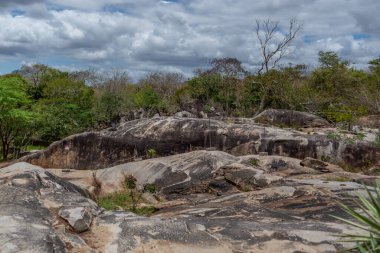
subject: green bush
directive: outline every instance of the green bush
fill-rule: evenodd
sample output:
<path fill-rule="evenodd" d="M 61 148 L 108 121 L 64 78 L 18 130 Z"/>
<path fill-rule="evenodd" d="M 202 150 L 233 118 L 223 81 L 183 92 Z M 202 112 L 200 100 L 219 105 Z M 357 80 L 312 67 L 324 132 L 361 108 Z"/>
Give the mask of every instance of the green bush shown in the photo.
<path fill-rule="evenodd" d="M 157 151 L 155 149 L 151 148 L 152 149 L 148 149 L 147 152 L 147 157 L 149 158 L 153 158 L 157 156 Z"/>
<path fill-rule="evenodd" d="M 153 184 L 152 184 L 149 183 L 145 184 L 143 188 L 143 192 L 155 193 L 156 191 L 156 186 Z"/>
<path fill-rule="evenodd" d="M 155 184 L 148 184 L 144 185 L 144 187 L 143 192 L 138 190 L 136 184 L 137 180 L 132 176 L 128 176 L 125 180 L 124 185 L 124 189 L 123 191 L 112 194 L 102 197 L 98 198 L 98 205 L 108 210 L 118 210 L 116 209 L 128 210 L 137 214 L 142 215 L 149 215 L 156 211 L 156 207 L 146 205 L 144 198 L 142 197 L 142 193 L 145 192 L 155 192 Z M 146 206 L 139 207 L 140 204 L 144 204 Z"/>

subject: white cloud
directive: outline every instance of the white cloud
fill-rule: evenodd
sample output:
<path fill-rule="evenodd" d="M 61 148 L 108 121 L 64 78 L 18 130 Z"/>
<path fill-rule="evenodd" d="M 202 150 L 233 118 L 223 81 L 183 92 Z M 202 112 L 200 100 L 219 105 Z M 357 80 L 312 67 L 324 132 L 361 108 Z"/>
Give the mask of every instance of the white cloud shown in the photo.
<path fill-rule="evenodd" d="M 282 62 L 304 63 L 312 65 L 316 63 L 318 50 L 333 50 L 339 52 L 341 56 L 363 67 L 369 59 L 379 56 L 380 50 L 380 18 L 377 14 L 380 4 L 378 0 L 312 0 L 308 1 L 290 0 L 234 0 L 195 0 L 189 1 L 133 0 L 70 0 L 28 1 L 19 0 L 15 1 L 2 1 L 3 10 L 0 14 L 0 57 L 9 62 L 38 62 L 43 59 L 52 65 L 63 66 L 65 60 L 71 69 L 74 61 L 78 68 L 96 67 L 101 68 L 119 67 L 127 69 L 133 77 L 148 71 L 176 70 L 189 74 L 195 67 L 203 67 L 211 57 L 236 57 L 252 70 L 260 61 L 259 48 L 254 32 L 255 19 L 267 19 L 278 20 L 284 28 L 292 17 L 297 17 L 303 24 L 303 32 L 290 50 L 292 54 Z M 353 38 L 354 34 L 364 34 L 363 39 Z M 19 10 L 20 15 L 10 15 L 15 10 Z M 66 59 L 55 64 L 56 58 Z M 3 67 L 7 62 L 0 62 Z"/>

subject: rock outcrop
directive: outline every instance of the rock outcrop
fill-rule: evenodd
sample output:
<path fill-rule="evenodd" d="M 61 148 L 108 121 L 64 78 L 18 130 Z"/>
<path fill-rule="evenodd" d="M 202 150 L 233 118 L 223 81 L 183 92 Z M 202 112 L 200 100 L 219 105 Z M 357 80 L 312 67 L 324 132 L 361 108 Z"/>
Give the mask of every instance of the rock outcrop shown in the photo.
<path fill-rule="evenodd" d="M 70 228 L 66 229 L 66 226 L 58 216 L 57 213 L 70 207 L 90 209 L 91 216 L 96 216 L 100 210 L 96 203 L 89 198 L 85 191 L 74 185 L 55 176 L 43 169 L 26 163 L 18 163 L 0 170 L 0 243 L 1 247 L 0 251 L 5 253 L 28 252 L 67 252 L 67 248 L 73 248 L 87 250 L 88 253 L 91 250 L 79 235 L 70 233 Z"/>
<path fill-rule="evenodd" d="M 360 168 L 370 165 L 374 166 L 380 159 L 380 149 L 370 142 L 360 141 L 352 142 L 331 138 L 325 134 L 309 134 L 293 130 L 279 128 L 256 124 L 236 124 L 210 119 L 180 118 L 172 117 L 163 117 L 159 118 L 145 119 L 126 122 L 114 128 L 110 128 L 99 132 L 93 132 L 74 135 L 52 144 L 47 150 L 25 157 L 20 160 L 48 168 L 89 169 L 99 169 L 132 161 L 139 157 L 147 158 L 148 149 L 154 149 L 158 155 L 163 156 L 211 147 L 237 155 L 252 154 L 257 154 L 261 152 L 266 152 L 270 155 L 279 155 L 302 159 L 309 157 L 320 159 L 343 166 Z"/>
<path fill-rule="evenodd" d="M 336 201 L 348 201 L 353 198 L 355 192 L 364 190 L 363 185 L 353 182 L 326 181 L 322 179 L 308 177 L 340 173 L 345 173 L 342 169 L 326 163 L 324 168 L 334 168 L 334 171 L 321 170 L 317 167 L 308 167 L 304 161 L 290 157 L 252 155 L 238 157 L 219 151 L 197 151 L 188 153 L 124 164 L 97 171 L 92 177 L 98 184 L 99 192 L 104 194 L 120 190 L 120 181 L 131 175 L 137 179 L 137 184 L 141 186 L 149 182 L 157 187 L 157 195 L 161 201 L 156 204 L 159 210 L 150 217 L 143 217 L 124 211 L 103 211 L 88 196 L 84 190 L 64 180 L 41 168 L 25 163 L 18 163 L 0 170 L 0 243 L 2 252 L 204 252 L 334 252 L 350 245 L 340 243 L 334 235 L 338 234 L 359 232 L 333 219 L 330 215 L 344 215 Z M 77 171 L 69 171 L 65 174 L 67 179 L 79 185 L 91 180 L 81 179 Z M 374 181 L 375 177 L 361 176 Z M 91 178 L 91 173 L 83 174 Z"/>
<path fill-rule="evenodd" d="M 281 109 L 269 109 L 264 111 L 255 117 L 254 116 L 254 121 L 258 123 L 266 124 L 275 125 L 286 127 L 291 127 L 295 128 L 300 127 L 312 128 L 317 127 L 327 127 L 331 126 L 328 121 L 316 115 L 305 112 L 296 111 Z"/>

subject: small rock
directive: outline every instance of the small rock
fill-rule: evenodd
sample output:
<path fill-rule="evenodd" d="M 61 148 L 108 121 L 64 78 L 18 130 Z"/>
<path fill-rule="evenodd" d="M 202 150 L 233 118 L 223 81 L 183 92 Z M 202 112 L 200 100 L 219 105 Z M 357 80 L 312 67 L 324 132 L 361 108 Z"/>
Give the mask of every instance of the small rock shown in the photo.
<path fill-rule="evenodd" d="M 187 111 L 183 111 L 175 113 L 174 117 L 175 115 L 175 117 L 184 118 L 195 118 L 197 117 L 193 114 Z"/>
<path fill-rule="evenodd" d="M 331 171 L 327 168 L 328 166 L 328 164 L 324 162 L 310 157 L 306 157 L 305 159 L 300 162 L 300 165 L 312 168 L 321 172 L 329 172 Z"/>
<path fill-rule="evenodd" d="M 202 119 L 203 118 L 208 118 L 208 117 L 207 113 L 206 113 L 202 111 L 199 112 L 201 113 L 199 113 Z"/>
<path fill-rule="evenodd" d="M 67 221 L 76 232 L 80 233 L 86 231 L 90 228 L 92 221 L 93 217 L 91 213 L 91 210 L 87 207 L 62 207 L 59 212 L 59 216 Z"/>

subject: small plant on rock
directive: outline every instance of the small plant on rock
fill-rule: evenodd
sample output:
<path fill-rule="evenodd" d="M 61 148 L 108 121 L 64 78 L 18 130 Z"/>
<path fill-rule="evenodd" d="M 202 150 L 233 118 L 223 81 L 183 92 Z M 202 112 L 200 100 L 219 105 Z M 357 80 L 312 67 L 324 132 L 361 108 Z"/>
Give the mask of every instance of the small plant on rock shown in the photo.
<path fill-rule="evenodd" d="M 327 134 L 327 138 L 333 140 L 341 140 L 341 138 L 342 138 L 340 134 L 332 131 L 328 131 Z"/>
<path fill-rule="evenodd" d="M 117 209 L 128 210 L 137 214 L 142 215 L 149 215 L 155 211 L 157 211 L 155 207 L 147 205 L 146 201 L 143 197 L 143 192 L 150 192 L 155 191 L 155 187 L 153 184 L 149 184 L 145 185 L 143 191 L 138 190 L 136 185 L 137 180 L 132 176 L 127 176 L 124 182 L 124 189 L 123 191 L 108 195 L 97 199 L 99 205 L 104 208 L 108 210 L 113 210 Z M 146 204 L 143 206 L 138 206 L 141 204 Z"/>
<path fill-rule="evenodd" d="M 374 192 L 369 191 L 367 187 L 365 187 L 368 196 L 367 199 L 364 195 L 358 194 L 359 201 L 355 200 L 354 202 L 355 208 L 348 207 L 348 206 L 341 203 L 343 210 L 352 217 L 355 221 L 334 216 L 332 216 L 354 227 L 361 229 L 363 233 L 358 235 L 352 234 L 346 234 L 341 236 L 343 241 L 348 242 L 352 242 L 356 243 L 356 246 L 346 251 L 365 253 L 376 253 L 380 252 L 380 181 L 378 181 Z"/>
<path fill-rule="evenodd" d="M 135 189 L 136 187 L 136 181 L 137 181 L 134 177 L 130 175 L 131 176 L 128 176 L 125 180 L 125 187 L 128 189 Z"/>
<path fill-rule="evenodd" d="M 151 148 L 152 149 L 148 149 L 147 152 L 147 157 L 150 158 L 155 158 L 157 155 L 157 151 L 155 149 Z"/>
<path fill-rule="evenodd" d="M 148 183 L 146 184 L 145 184 L 143 188 L 143 192 L 154 193 L 156 192 L 156 186 L 153 184 Z"/>
<path fill-rule="evenodd" d="M 259 166 L 259 161 L 260 163 L 259 159 L 253 158 L 252 159 L 248 159 L 250 160 L 248 161 L 250 165 L 255 166 Z"/>

